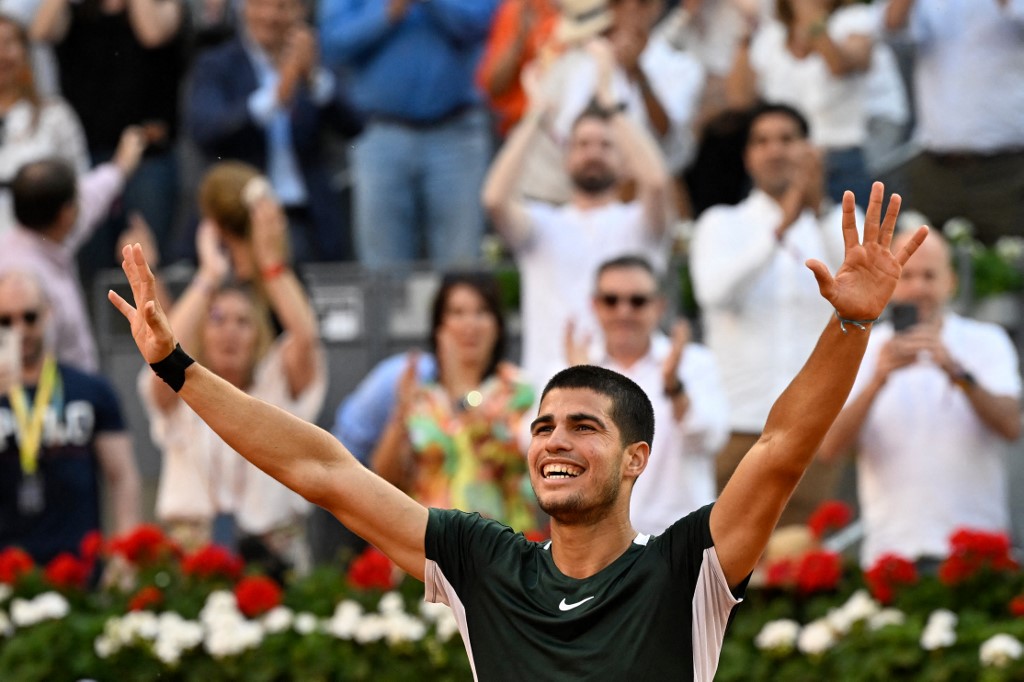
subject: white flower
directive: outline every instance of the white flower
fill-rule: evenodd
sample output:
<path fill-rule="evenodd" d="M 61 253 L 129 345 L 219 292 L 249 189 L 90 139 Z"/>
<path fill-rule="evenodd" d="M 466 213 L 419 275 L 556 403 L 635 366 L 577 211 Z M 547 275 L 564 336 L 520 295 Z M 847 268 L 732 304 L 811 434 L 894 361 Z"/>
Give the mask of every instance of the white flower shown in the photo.
<path fill-rule="evenodd" d="M 868 623 L 868 627 L 873 631 L 878 630 L 891 625 L 901 625 L 905 622 L 906 618 L 905 614 L 900 610 L 893 608 L 885 608 L 869 618 Z"/>
<path fill-rule="evenodd" d="M 1012 262 L 1021 260 L 1024 255 L 1024 237 L 1016 236 L 1003 236 L 996 241 L 994 247 L 996 253 L 1001 259 Z"/>
<path fill-rule="evenodd" d="M 797 647 L 803 654 L 814 655 L 822 654 L 835 644 L 835 635 L 830 625 L 824 619 L 819 619 L 804 626 L 800 631 L 797 641 Z"/>
<path fill-rule="evenodd" d="M 866 590 L 857 590 L 847 601 L 844 605 L 837 609 L 830 609 L 826 619 L 837 634 L 847 634 L 854 624 L 870 618 L 880 610 L 879 604 L 869 596 Z"/>
<path fill-rule="evenodd" d="M 0 583 L 0 603 L 6 601 L 12 594 L 13 590 L 10 586 L 5 583 Z"/>
<path fill-rule="evenodd" d="M 386 635 L 385 618 L 377 614 L 368 614 L 360 619 L 353 632 L 352 637 L 357 643 L 362 644 L 370 643 L 381 639 Z"/>
<path fill-rule="evenodd" d="M 424 601 L 420 603 L 420 613 L 423 618 L 429 622 L 435 622 L 446 615 L 451 615 L 451 608 L 446 604 L 438 602 L 430 602 Z"/>
<path fill-rule="evenodd" d="M 27 627 L 46 620 L 60 619 L 67 615 L 70 608 L 68 603 L 64 597 L 55 592 L 47 592 L 29 600 L 17 598 L 12 601 L 10 608 L 10 618 L 16 627 Z"/>
<path fill-rule="evenodd" d="M 957 616 L 949 610 L 939 609 L 932 612 L 920 638 L 922 648 L 931 651 L 952 646 L 956 641 L 955 627 L 957 622 Z"/>
<path fill-rule="evenodd" d="M 294 618 L 293 610 L 285 606 L 277 606 L 272 609 L 263 616 L 262 623 L 267 633 L 277 633 L 282 632 L 291 628 Z"/>
<path fill-rule="evenodd" d="M 397 644 L 403 642 L 419 641 L 426 633 L 426 625 L 416 617 L 403 613 L 386 616 L 384 625 L 385 637 L 390 644 Z"/>
<path fill-rule="evenodd" d="M 1024 645 L 1016 638 L 1008 634 L 996 634 L 981 644 L 979 654 L 981 663 L 985 666 L 1005 667 L 1010 661 L 1019 659 L 1024 653 Z"/>
<path fill-rule="evenodd" d="M 237 611 L 237 600 L 232 592 L 224 590 L 218 590 L 210 593 L 203 608 L 203 612 L 211 612 L 209 613 L 228 611 Z"/>
<path fill-rule="evenodd" d="M 363 610 L 359 604 L 351 600 L 344 600 L 338 604 L 332 617 L 326 624 L 327 632 L 340 639 L 352 639 L 361 622 Z"/>
<path fill-rule="evenodd" d="M 122 626 L 125 631 L 124 638 L 129 641 L 137 638 L 144 640 L 151 641 L 155 639 L 159 632 L 159 625 L 157 617 L 153 612 L 147 611 L 134 611 L 126 614 L 122 619 Z"/>
<path fill-rule="evenodd" d="M 439 616 L 436 621 L 436 625 L 437 639 L 442 642 L 448 642 L 459 630 L 459 624 L 454 614 L 451 609 L 447 609 L 447 613 Z"/>
<path fill-rule="evenodd" d="M 378 606 L 378 610 L 381 614 L 388 615 L 404 612 L 405 608 L 404 600 L 399 593 L 392 591 L 383 595 L 380 600 Z"/>
<path fill-rule="evenodd" d="M 318 620 L 314 614 L 306 612 L 298 613 L 294 620 L 294 630 L 298 633 L 304 635 L 310 634 L 316 630 L 318 626 Z"/>
<path fill-rule="evenodd" d="M 767 650 L 781 652 L 791 651 L 795 647 L 800 631 L 800 624 L 790 619 L 778 619 L 766 623 L 755 638 L 755 645 L 761 650 Z"/>
<path fill-rule="evenodd" d="M 117 652 L 120 648 L 120 645 L 106 636 L 100 635 L 94 640 L 94 649 L 98 657 L 102 659 L 105 659 Z"/>
<path fill-rule="evenodd" d="M 239 654 L 248 649 L 256 647 L 262 641 L 263 631 L 258 622 L 241 620 L 234 623 L 230 626 L 208 629 L 205 640 L 205 649 L 215 658 L 222 658 Z"/>
<path fill-rule="evenodd" d="M 13 625 L 7 615 L 3 610 L 0 610 L 0 637 L 8 637 L 12 635 L 14 631 Z"/>

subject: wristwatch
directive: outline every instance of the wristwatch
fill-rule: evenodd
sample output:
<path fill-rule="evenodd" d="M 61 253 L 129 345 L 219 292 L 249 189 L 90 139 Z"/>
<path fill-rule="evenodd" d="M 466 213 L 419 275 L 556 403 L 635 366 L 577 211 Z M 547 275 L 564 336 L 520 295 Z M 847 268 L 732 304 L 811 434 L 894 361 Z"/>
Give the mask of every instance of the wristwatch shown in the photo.
<path fill-rule="evenodd" d="M 968 371 L 961 368 L 956 373 L 951 376 L 952 381 L 955 385 L 964 390 L 970 387 L 977 385 L 977 381 L 973 375 Z"/>
<path fill-rule="evenodd" d="M 674 398 L 685 393 L 685 386 L 682 380 L 677 375 L 674 379 L 674 383 L 667 383 L 664 388 L 664 395 L 667 397 Z"/>

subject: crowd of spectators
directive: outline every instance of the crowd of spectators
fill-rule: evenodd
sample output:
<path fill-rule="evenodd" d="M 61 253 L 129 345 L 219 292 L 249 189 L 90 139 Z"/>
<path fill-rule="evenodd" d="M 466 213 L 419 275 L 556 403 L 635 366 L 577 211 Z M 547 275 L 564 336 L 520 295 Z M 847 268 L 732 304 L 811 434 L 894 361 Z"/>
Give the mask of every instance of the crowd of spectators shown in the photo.
<path fill-rule="evenodd" d="M 49 538 L 63 513 L 92 528 L 100 524 L 94 470 L 106 474 L 121 526 L 145 516 L 116 398 L 102 380 L 86 296 L 98 271 L 117 264 L 119 244 L 142 241 L 151 261 L 192 265 L 195 275 L 168 309 L 180 343 L 226 381 L 312 422 L 336 411 L 334 434 L 367 466 L 427 505 L 468 507 L 526 531 L 543 532 L 544 519 L 533 504 L 522 448 L 533 396 L 556 371 L 570 364 L 597 363 L 633 377 L 654 399 L 660 428 L 650 471 L 633 496 L 636 528 L 653 533 L 714 498 L 764 425 L 768 407 L 811 350 L 804 346 L 830 315 L 804 262 L 815 257 L 835 268 L 842 253 L 838 206 L 848 189 L 864 209 L 873 180 L 883 178 L 937 228 L 953 217 L 968 219 L 986 244 L 1024 230 L 1024 1 L 998 0 L 325 0 L 313 7 L 302 0 L 28 0 L 0 8 L 0 349 L 13 343 L 16 372 L 0 366 L 4 436 L 0 544 L 23 544 L 44 560 L 76 544 L 69 527 Z M 185 548 L 214 541 L 238 545 L 278 567 L 308 568 L 307 504 L 232 453 L 144 368 L 138 386 L 162 460 L 155 516 Z M 330 373 L 314 310 L 301 281 L 301 266 L 315 262 L 356 264 L 378 273 L 425 263 L 443 277 L 426 346 L 381 361 L 339 405 L 323 405 Z M 996 447 L 1019 432 L 1019 390 L 1015 355 L 996 330 L 988 335 L 1003 354 L 998 370 L 968 366 L 935 340 L 949 317 L 927 309 L 930 297 L 902 296 L 920 309 L 915 355 L 885 366 L 885 377 L 916 363 L 939 365 L 933 377 L 960 390 L 956 423 L 995 453 L 989 474 L 972 493 L 1005 510 L 1005 477 Z M 858 385 L 860 411 L 825 442 L 831 458 L 812 466 L 783 521 L 800 524 L 835 488 L 834 458 L 856 444 L 886 378 Z M 522 357 L 508 352 L 505 313 L 484 247 L 489 230 L 518 272 Z M 699 309 L 684 311 L 693 322 L 662 333 L 680 313 L 669 306 L 680 260 L 687 260 Z M 68 399 L 78 389 L 95 417 L 72 448 Z M 1006 531 L 1006 513 L 974 514 L 966 497 L 963 519 Z M 867 532 L 884 537 L 893 512 L 875 507 Z M 884 459 L 887 440 L 867 435 L 871 458 Z M 918 553 L 929 560 L 939 551 L 931 542 Z"/>

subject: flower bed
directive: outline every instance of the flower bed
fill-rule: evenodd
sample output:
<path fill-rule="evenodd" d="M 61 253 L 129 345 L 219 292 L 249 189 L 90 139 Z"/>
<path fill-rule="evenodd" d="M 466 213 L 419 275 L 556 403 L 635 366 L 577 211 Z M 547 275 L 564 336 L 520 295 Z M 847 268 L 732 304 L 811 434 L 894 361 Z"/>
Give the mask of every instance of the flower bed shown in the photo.
<path fill-rule="evenodd" d="M 65 555 L 40 568 L 15 548 L 0 552 L 0 680 L 203 680 L 469 680 L 472 673 L 449 608 L 422 602 L 423 585 L 411 579 L 395 584 L 396 572 L 388 559 L 372 548 L 353 562 L 347 574 L 326 566 L 283 587 L 247 569 L 237 557 L 215 546 L 184 557 L 155 527 L 145 527 L 105 545 L 99 537 L 88 537 L 79 556 Z M 836 554 L 817 548 L 765 568 L 766 585 L 749 591 L 727 632 L 716 680 L 936 680 L 1024 680 L 1024 575 L 1011 557 L 1006 537 L 964 530 L 951 537 L 951 555 L 935 576 L 919 576 L 910 561 L 889 555 L 864 574 Z M 811 521 L 818 536 L 847 523 L 850 516 L 834 505 Z M 108 571 L 100 588 L 85 588 L 103 555 L 120 573 Z"/>
<path fill-rule="evenodd" d="M 38 680 L 225 680 L 470 680 L 470 669 L 454 618 L 447 606 L 422 603 L 422 585 L 410 579 L 396 586 L 394 566 L 374 549 L 354 561 L 348 575 L 327 566 L 282 588 L 267 577 L 249 574 L 240 559 L 215 545 L 185 557 L 155 527 L 147 526 L 108 544 L 108 565 L 120 569 L 104 574 L 103 587 L 85 589 L 104 550 L 100 537 L 88 538 L 80 556 L 63 555 L 44 567 L 35 567 L 29 557 L 16 548 L 0 551 L 0 679 L 27 682 Z"/>

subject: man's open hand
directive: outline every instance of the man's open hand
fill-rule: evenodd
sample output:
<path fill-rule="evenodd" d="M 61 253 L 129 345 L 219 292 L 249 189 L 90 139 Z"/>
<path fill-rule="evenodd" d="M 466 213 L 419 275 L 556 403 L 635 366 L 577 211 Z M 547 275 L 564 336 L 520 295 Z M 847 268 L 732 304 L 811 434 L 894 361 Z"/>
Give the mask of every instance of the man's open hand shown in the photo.
<path fill-rule="evenodd" d="M 844 261 L 834 277 L 822 262 L 812 259 L 805 264 L 814 272 L 822 296 L 832 304 L 840 317 L 850 320 L 874 320 L 880 316 L 890 298 L 901 275 L 902 267 L 927 236 L 928 228 L 922 226 L 896 255 L 891 252 L 890 247 L 901 203 L 900 195 L 891 195 L 884 220 L 880 220 L 884 189 L 883 183 L 877 182 L 873 185 L 865 216 L 863 244 L 859 241 L 856 223 L 854 195 L 848 191 L 843 196 L 842 228 L 845 246 Z"/>
<path fill-rule="evenodd" d="M 173 333 L 166 317 L 157 299 L 155 278 L 144 256 L 140 243 L 126 245 L 122 251 L 123 259 L 122 266 L 131 287 L 135 306 L 133 306 L 112 290 L 108 292 L 108 298 L 130 323 L 133 337 L 146 362 L 154 363 L 164 359 L 174 350 L 175 344 Z"/>

